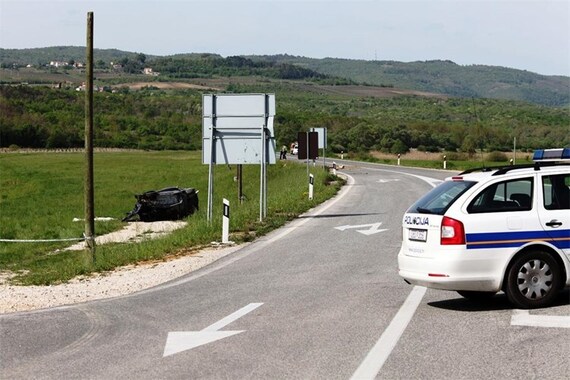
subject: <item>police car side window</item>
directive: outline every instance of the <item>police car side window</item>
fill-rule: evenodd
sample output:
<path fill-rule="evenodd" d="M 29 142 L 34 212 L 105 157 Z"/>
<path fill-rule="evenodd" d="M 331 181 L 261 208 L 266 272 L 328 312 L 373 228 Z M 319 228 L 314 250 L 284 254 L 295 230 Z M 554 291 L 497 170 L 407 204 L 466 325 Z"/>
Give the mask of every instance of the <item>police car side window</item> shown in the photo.
<path fill-rule="evenodd" d="M 560 175 L 556 175 L 544 176 L 542 180 L 543 181 L 544 207 L 548 210 L 561 210 L 570 209 L 570 174 L 562 174 Z"/>
<path fill-rule="evenodd" d="M 532 209 L 533 183 L 533 178 L 524 178 L 514 180 L 506 181 L 493 184 L 484 189 L 470 204 L 467 209 L 468 213 L 482 213 L 497 212 L 520 211 L 527 211 Z"/>

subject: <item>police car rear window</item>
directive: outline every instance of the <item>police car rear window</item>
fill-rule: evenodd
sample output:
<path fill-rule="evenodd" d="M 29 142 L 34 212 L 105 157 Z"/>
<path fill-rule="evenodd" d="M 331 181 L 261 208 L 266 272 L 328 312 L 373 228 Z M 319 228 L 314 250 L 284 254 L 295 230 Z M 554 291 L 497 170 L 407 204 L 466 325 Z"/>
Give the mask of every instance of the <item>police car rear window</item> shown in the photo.
<path fill-rule="evenodd" d="M 452 204 L 466 191 L 476 183 L 472 181 L 445 181 L 426 194 L 412 205 L 407 212 L 411 213 L 430 214 L 443 215 Z"/>

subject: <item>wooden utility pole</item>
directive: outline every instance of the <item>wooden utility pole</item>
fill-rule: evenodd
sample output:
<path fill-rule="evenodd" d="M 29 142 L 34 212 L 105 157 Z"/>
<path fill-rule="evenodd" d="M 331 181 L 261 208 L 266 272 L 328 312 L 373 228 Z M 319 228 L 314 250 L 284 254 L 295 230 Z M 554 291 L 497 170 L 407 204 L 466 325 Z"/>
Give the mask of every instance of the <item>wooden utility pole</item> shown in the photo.
<path fill-rule="evenodd" d="M 237 167 L 237 172 L 238 192 L 238 200 L 241 205 L 243 202 L 243 168 L 242 164 L 238 164 Z"/>
<path fill-rule="evenodd" d="M 91 251 L 92 258 L 95 263 L 95 239 L 94 216 L 94 197 L 93 152 L 93 12 L 88 12 L 87 19 L 87 36 L 86 59 L 87 71 L 86 69 L 85 98 L 85 162 L 84 185 L 85 234 L 86 246 Z"/>

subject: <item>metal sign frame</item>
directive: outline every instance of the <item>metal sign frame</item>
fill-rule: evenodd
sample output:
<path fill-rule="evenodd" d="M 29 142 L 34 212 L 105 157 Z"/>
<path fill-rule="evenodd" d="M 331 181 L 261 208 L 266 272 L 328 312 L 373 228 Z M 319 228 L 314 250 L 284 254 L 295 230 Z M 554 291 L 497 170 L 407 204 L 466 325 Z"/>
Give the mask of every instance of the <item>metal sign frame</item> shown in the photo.
<path fill-rule="evenodd" d="M 207 218 L 211 223 L 213 206 L 214 170 L 214 164 L 260 164 L 260 222 L 267 214 L 267 173 L 266 164 L 276 164 L 276 154 L 273 124 L 275 113 L 275 94 L 204 94 L 202 115 L 203 127 L 202 162 L 209 165 L 208 203 Z"/>

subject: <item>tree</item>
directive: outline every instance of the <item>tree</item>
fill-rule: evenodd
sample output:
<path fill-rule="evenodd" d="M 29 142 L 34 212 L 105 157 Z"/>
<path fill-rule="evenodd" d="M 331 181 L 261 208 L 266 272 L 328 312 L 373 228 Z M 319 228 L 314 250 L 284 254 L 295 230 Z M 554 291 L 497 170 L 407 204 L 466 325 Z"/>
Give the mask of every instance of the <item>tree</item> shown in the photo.
<path fill-rule="evenodd" d="M 144 62 L 145 64 L 147 58 L 145 54 L 141 53 L 139 53 L 136 58 L 138 62 L 139 62 L 144 65 Z"/>
<path fill-rule="evenodd" d="M 476 142 L 473 136 L 471 135 L 467 135 L 464 139 L 460 149 L 463 152 L 468 153 L 470 159 L 476 152 Z"/>
<path fill-rule="evenodd" d="M 409 150 L 408 146 L 407 146 L 399 139 L 395 141 L 390 150 L 391 153 L 398 154 L 403 154 L 408 152 Z"/>

